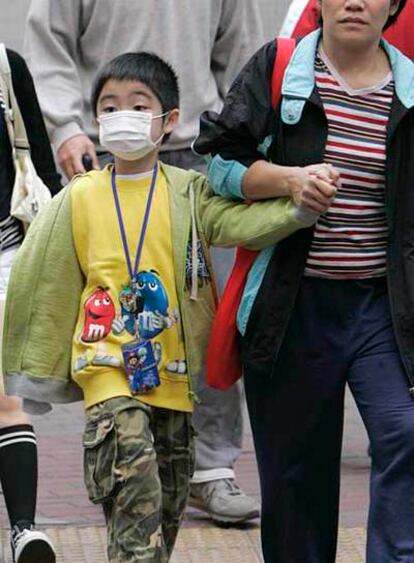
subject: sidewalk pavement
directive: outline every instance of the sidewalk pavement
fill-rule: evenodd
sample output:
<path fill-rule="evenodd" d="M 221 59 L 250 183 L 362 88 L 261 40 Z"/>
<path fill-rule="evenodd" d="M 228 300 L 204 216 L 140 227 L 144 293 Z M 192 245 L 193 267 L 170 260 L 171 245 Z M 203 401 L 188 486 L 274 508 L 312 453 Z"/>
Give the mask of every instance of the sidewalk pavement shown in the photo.
<path fill-rule="evenodd" d="M 105 535 L 104 522 L 100 509 L 88 501 L 83 484 L 81 438 L 83 427 L 83 410 L 81 404 L 58 407 L 50 414 L 34 419 L 39 445 L 39 493 L 37 523 L 39 527 L 45 528 L 54 541 L 58 551 L 58 563 L 105 563 Z M 345 433 L 343 452 L 339 547 L 337 563 L 362 563 L 364 550 L 364 529 L 367 513 L 369 461 L 367 454 L 367 440 L 353 402 L 347 397 Z M 201 513 L 193 509 L 188 509 L 171 563 L 218 563 L 231 558 L 232 563 L 260 563 L 260 534 L 258 521 L 239 529 L 218 528 Z M 246 428 L 243 453 L 236 467 L 237 479 L 247 494 L 259 497 L 259 485 L 250 429 Z M 8 545 L 7 521 L 3 500 L 0 497 L 0 520 L 3 531 L 3 545 Z M 8 553 L 7 563 L 11 560 Z"/>

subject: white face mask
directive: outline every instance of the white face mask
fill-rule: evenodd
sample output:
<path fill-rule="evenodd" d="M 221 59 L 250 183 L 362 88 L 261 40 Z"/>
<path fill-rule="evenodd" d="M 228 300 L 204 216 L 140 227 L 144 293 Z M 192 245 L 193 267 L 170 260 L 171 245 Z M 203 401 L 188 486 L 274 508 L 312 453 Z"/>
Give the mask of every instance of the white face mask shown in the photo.
<path fill-rule="evenodd" d="M 157 116 L 153 116 L 150 112 L 146 112 L 122 110 L 106 114 L 101 114 L 98 119 L 99 125 L 99 140 L 101 145 L 111 153 L 122 159 L 131 161 L 141 159 L 156 148 L 163 138 L 163 133 L 157 141 L 152 141 L 151 132 L 152 120 L 167 115 L 167 112 Z"/>

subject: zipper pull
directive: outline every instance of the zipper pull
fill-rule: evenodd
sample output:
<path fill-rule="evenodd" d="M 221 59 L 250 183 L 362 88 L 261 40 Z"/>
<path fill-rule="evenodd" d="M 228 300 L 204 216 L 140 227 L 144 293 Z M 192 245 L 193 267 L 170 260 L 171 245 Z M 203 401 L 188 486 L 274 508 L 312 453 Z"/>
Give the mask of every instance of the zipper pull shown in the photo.
<path fill-rule="evenodd" d="M 201 404 L 201 401 L 197 394 L 192 390 L 189 390 L 188 392 L 188 396 L 191 402 L 195 403 L 196 404 Z"/>

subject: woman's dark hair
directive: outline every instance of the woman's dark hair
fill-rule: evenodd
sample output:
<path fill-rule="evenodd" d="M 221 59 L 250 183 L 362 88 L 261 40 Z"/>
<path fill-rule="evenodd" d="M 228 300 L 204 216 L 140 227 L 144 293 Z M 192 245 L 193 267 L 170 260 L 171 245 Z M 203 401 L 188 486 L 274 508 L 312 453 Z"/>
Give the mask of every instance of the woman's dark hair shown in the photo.
<path fill-rule="evenodd" d="M 162 107 L 163 112 L 168 112 L 179 107 L 179 92 L 178 79 L 176 73 L 170 65 L 158 56 L 152 53 L 142 52 L 136 53 L 126 53 L 118 56 L 106 64 L 98 73 L 93 84 L 91 98 L 92 111 L 96 117 L 98 99 L 106 82 L 112 79 L 120 81 L 140 81 L 148 87 L 158 99 Z"/>
<path fill-rule="evenodd" d="M 393 15 L 389 17 L 384 27 L 384 31 L 385 30 L 393 24 L 397 19 L 404 8 L 406 3 L 406 0 L 400 0 L 400 3 L 397 12 Z M 319 20 L 319 26 L 322 27 L 322 18 L 320 15 Z"/>
<path fill-rule="evenodd" d="M 384 30 L 391 26 L 397 19 L 404 8 L 406 3 L 406 0 L 400 0 L 400 3 L 397 12 L 393 15 L 389 17 L 384 27 Z"/>

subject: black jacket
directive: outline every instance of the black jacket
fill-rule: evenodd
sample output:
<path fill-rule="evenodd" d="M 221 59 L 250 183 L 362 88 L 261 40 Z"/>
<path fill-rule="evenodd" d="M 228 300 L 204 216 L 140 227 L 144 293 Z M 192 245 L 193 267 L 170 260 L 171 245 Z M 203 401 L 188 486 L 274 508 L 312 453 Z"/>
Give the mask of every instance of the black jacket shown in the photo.
<path fill-rule="evenodd" d="M 38 173 L 53 195 L 61 189 L 60 177 L 56 170 L 51 148 L 31 75 L 23 58 L 17 53 L 8 49 L 7 53 L 11 70 L 13 86 L 18 104 L 24 121 L 30 146 L 33 163 Z M 14 179 L 14 168 L 12 159 L 10 142 L 8 137 L 3 108 L 1 108 L 0 123 L 0 221 L 10 214 L 10 204 Z"/>
<path fill-rule="evenodd" d="M 267 151 L 267 158 L 279 164 L 289 166 L 305 166 L 323 161 L 327 136 L 327 121 L 316 87 L 306 102 L 299 122 L 292 125 L 282 121 L 279 107 L 276 112 L 271 108 L 270 87 L 276 45 L 272 42 L 260 49 L 243 70 L 233 85 L 221 114 L 204 113 L 201 120 L 200 135 L 195 144 L 195 149 L 202 154 L 219 154 L 224 160 L 236 160 L 247 166 L 264 156 L 256 148 L 271 134 L 273 140 Z M 410 391 L 414 395 L 414 108 L 406 109 L 395 94 L 393 100 L 387 134 L 386 189 L 386 209 L 389 231 L 387 258 L 387 273 L 390 303 L 396 338 L 409 381 Z M 277 245 L 254 303 L 243 340 L 242 353 L 244 367 L 264 376 L 271 373 L 291 314 L 303 275 L 313 233 L 313 228 L 299 230 Z"/>

